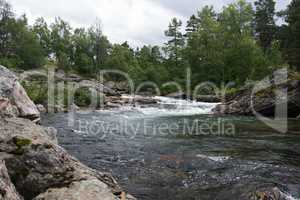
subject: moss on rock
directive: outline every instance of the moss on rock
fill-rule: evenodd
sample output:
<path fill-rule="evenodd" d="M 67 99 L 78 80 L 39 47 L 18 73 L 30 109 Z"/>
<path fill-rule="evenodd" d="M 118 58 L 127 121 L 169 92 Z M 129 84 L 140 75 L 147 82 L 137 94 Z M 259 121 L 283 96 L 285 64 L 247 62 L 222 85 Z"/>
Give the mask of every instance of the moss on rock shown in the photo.
<path fill-rule="evenodd" d="M 12 140 L 14 144 L 19 148 L 17 149 L 22 149 L 24 147 L 31 145 L 32 141 L 29 139 L 17 137 L 14 137 Z"/>

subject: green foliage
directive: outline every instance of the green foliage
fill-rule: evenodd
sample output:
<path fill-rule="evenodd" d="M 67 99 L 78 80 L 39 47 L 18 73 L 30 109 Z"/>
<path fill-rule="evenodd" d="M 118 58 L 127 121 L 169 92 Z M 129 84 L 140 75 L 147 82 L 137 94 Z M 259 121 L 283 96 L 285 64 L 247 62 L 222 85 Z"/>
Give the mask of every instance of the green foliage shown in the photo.
<path fill-rule="evenodd" d="M 32 143 L 30 139 L 22 138 L 18 137 L 14 137 L 13 139 L 13 143 L 19 148 L 23 148 L 24 146 L 28 146 Z"/>
<path fill-rule="evenodd" d="M 48 90 L 46 82 L 42 80 L 35 80 L 33 81 L 27 81 L 22 83 L 22 84 L 28 95 L 33 102 L 37 104 L 41 104 L 45 105 L 47 102 L 48 98 L 47 94 Z"/>
<path fill-rule="evenodd" d="M 93 103 L 97 104 L 95 106 L 99 108 L 102 103 L 102 106 L 105 100 L 105 96 L 102 94 L 98 93 L 94 93 L 88 88 L 82 87 L 84 88 L 78 88 L 80 89 L 76 90 L 74 98 L 74 103 L 78 106 L 82 107 L 86 107 L 91 106 L 92 102 Z"/>
<path fill-rule="evenodd" d="M 144 77 L 145 81 L 150 80 L 155 83 L 159 85 L 163 84 L 164 82 L 168 80 L 168 72 L 165 66 L 163 65 L 162 60 L 162 56 L 160 50 L 158 46 L 150 47 L 152 46 L 145 46 L 140 50 L 136 52 L 139 65 L 143 69 Z"/>
<path fill-rule="evenodd" d="M 287 60 L 290 65 L 297 70 L 300 71 L 300 1 L 298 0 L 292 0 L 292 1 L 287 10 L 286 22 L 289 24 L 284 28 L 283 49 Z"/>
<path fill-rule="evenodd" d="M 275 13 L 275 1 L 273 0 L 259 0 L 255 2 L 256 9 L 255 14 L 255 18 L 254 22 L 255 26 L 255 32 L 257 37 L 259 41 L 260 46 L 263 48 L 264 52 L 267 52 L 271 47 L 273 41 L 275 37 L 276 30 L 275 17 L 274 19 Z"/>
<path fill-rule="evenodd" d="M 197 29 L 192 31 L 188 36 L 188 41 L 185 53 L 187 59 L 193 71 L 193 82 L 198 83 L 202 81 L 211 81 L 215 83 L 223 83 L 234 82 L 238 85 L 242 85 L 248 79 L 255 79 L 267 74 L 267 60 L 252 35 L 253 31 L 252 25 L 253 13 L 252 6 L 244 1 L 238 1 L 237 3 L 228 5 L 218 16 L 212 8 L 207 6 L 198 12 L 198 17 L 193 20 L 198 22 Z"/>
<path fill-rule="evenodd" d="M 300 82 L 300 73 L 294 73 L 292 76 L 293 79 L 295 80 L 299 80 Z"/>
<path fill-rule="evenodd" d="M 144 80 L 144 73 L 138 62 L 137 58 L 136 58 L 133 50 L 129 48 L 129 46 L 125 43 L 121 45 L 114 45 L 111 50 L 110 55 L 105 65 L 106 70 L 107 69 L 115 69 L 119 70 L 123 72 L 127 72 L 132 79 L 136 81 L 136 83 L 138 83 Z M 120 76 L 115 76 L 111 78 L 117 81 L 119 81 Z"/>
<path fill-rule="evenodd" d="M 99 69 L 103 68 L 103 66 L 106 62 L 108 58 L 111 45 L 106 36 L 103 35 L 101 27 L 100 22 L 96 22 L 88 31 L 90 43 L 92 51 L 92 54 L 93 62 L 96 68 Z"/>
<path fill-rule="evenodd" d="M 17 66 L 23 69 L 28 69 L 37 68 L 45 64 L 45 58 L 41 47 L 35 35 L 31 32 L 25 29 L 21 34 L 23 35 L 18 43 L 18 46 L 16 50 L 16 53 L 22 62 L 23 64 Z"/>
<path fill-rule="evenodd" d="M 48 25 L 45 21 L 44 18 L 38 18 L 33 26 L 32 30 L 36 35 L 40 44 L 43 49 L 44 56 L 48 57 L 52 52 L 51 47 L 51 32 L 49 29 Z"/>
<path fill-rule="evenodd" d="M 0 58 L 1 64 L 5 64 L 10 67 L 13 68 L 17 67 L 23 69 L 30 69 L 39 67 L 44 64 L 44 56 L 40 45 L 35 34 L 27 27 L 27 19 L 25 15 L 18 19 L 15 18 L 10 5 L 3 0 L 1 0 L 0 3 Z"/>
<path fill-rule="evenodd" d="M 286 24 L 278 28 L 275 23 L 275 0 L 256 0 L 254 10 L 251 5 L 244 0 L 240 0 L 226 6 L 218 13 L 211 6 L 206 6 L 190 17 L 184 30 L 182 21 L 176 18 L 172 19 L 165 34 L 169 39 L 163 47 L 153 46 L 145 46 L 140 49 L 133 50 L 127 43 L 112 45 L 102 31 L 99 21 L 88 29 L 82 28 L 73 29 L 69 23 L 58 17 L 53 24 L 47 24 L 43 18 L 38 18 L 33 26 L 28 26 L 26 16 L 16 18 L 10 5 L 4 0 L 0 0 L 0 64 L 13 68 L 29 69 L 40 67 L 46 63 L 51 63 L 66 71 L 76 72 L 87 77 L 95 77 L 98 71 L 104 69 L 119 70 L 128 74 L 134 81 L 136 85 L 144 81 L 151 81 L 162 87 L 163 83 L 173 81 L 184 84 L 186 67 L 192 69 L 192 84 L 196 85 L 204 81 L 211 81 L 217 84 L 235 82 L 237 88 L 247 81 L 261 79 L 285 63 L 284 58 L 295 68 L 300 69 L 300 45 L 299 0 L 293 0 L 286 12 Z M 46 100 L 45 96 L 47 88 L 44 84 L 36 85 L 24 85 L 32 99 L 37 103 L 44 103 Z M 78 104 L 83 105 L 88 105 L 90 100 L 87 90 L 77 92 Z M 117 81 L 124 81 L 120 76 L 114 75 L 105 78 Z M 175 92 L 178 88 L 164 87 L 164 92 Z M 69 91 L 64 91 L 65 96 Z M 66 106 L 68 102 L 63 102 Z"/>
<path fill-rule="evenodd" d="M 17 149 L 14 150 L 13 153 L 18 155 L 22 155 L 25 151 L 25 147 L 29 146 L 30 144 L 31 146 L 32 141 L 29 139 L 16 136 L 17 137 L 13 137 L 12 140 L 12 142 L 16 145 Z"/>
<path fill-rule="evenodd" d="M 184 69 L 182 66 L 182 51 L 185 41 L 183 35 L 181 31 L 182 23 L 182 21 L 176 18 L 173 18 L 170 23 L 168 28 L 169 29 L 165 31 L 165 36 L 169 37 L 170 39 L 164 49 L 168 57 L 167 62 L 168 62 L 167 66 L 169 67 L 168 70 L 174 72 L 176 76 L 178 76 L 182 75 L 182 70 Z"/>

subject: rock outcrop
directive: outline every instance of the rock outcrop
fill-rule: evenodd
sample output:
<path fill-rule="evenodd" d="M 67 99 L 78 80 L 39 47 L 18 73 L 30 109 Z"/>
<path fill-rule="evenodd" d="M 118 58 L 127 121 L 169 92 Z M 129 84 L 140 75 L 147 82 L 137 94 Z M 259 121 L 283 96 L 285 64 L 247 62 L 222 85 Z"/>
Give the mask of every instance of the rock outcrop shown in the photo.
<path fill-rule="evenodd" d="M 0 69 L 0 164 L 0 199 L 7 200 L 67 200 L 79 200 L 83 199 L 88 200 L 92 200 L 96 199 L 107 200 L 129 199 L 134 200 L 132 196 L 126 195 L 111 175 L 106 173 L 101 173 L 86 166 L 70 155 L 62 148 L 58 144 L 56 136 L 57 132 L 55 129 L 43 127 L 36 124 L 35 121 L 40 115 L 36 107 L 29 98 L 13 73 L 1 66 Z"/>
<path fill-rule="evenodd" d="M 255 112 L 259 113 L 265 116 L 274 116 L 276 106 L 287 104 L 288 117 L 292 118 L 296 118 L 300 113 L 300 81 L 292 79 L 290 79 L 279 84 L 274 84 L 275 80 L 270 81 L 271 84 L 267 87 L 264 87 L 264 83 L 259 85 L 263 85 L 262 89 L 251 87 L 244 88 L 240 90 L 234 94 L 226 97 L 227 101 L 225 103 L 218 105 L 214 111 L 217 114 L 243 115 L 254 115 Z M 286 95 L 281 95 L 280 91 L 284 91 L 287 90 L 287 98 L 283 97 Z"/>
<path fill-rule="evenodd" d="M 15 115 L 23 118 L 27 118 L 32 120 L 36 122 L 40 120 L 40 114 L 35 105 L 31 100 L 26 93 L 24 89 L 18 81 L 18 78 L 10 71 L 4 67 L 0 65 L 0 112 L 4 115 L 10 115 L 14 116 Z"/>
<path fill-rule="evenodd" d="M 280 190 L 279 188 L 275 187 L 271 188 L 267 188 L 263 189 L 263 188 L 258 191 L 257 190 L 254 194 L 250 195 L 250 200 L 289 200 L 293 199 L 293 198 L 287 195 L 281 191 Z"/>
<path fill-rule="evenodd" d="M 78 195 L 74 195 L 75 191 L 82 196 L 90 197 L 86 199 L 99 199 L 101 196 L 108 200 L 113 200 L 120 195 L 122 191 L 114 179 L 108 174 L 98 172 L 87 167 L 82 164 L 76 159 L 69 155 L 65 150 L 58 146 L 55 137 L 46 132 L 45 128 L 37 125 L 26 119 L 16 118 L 9 118 L 0 120 L 0 149 L 0 159 L 5 160 L 8 172 L 18 192 L 26 199 L 32 199 L 36 197 L 38 199 L 78 199 Z"/>
<path fill-rule="evenodd" d="M 167 97 L 179 99 L 186 99 L 187 97 L 186 93 L 182 92 L 174 92 L 176 93 L 171 93 L 165 96 Z"/>
<path fill-rule="evenodd" d="M 88 79 L 90 80 L 84 79 L 84 78 L 74 74 L 66 74 L 62 71 L 58 70 L 59 71 L 54 72 L 52 77 L 55 83 L 56 82 L 64 82 L 77 84 L 78 87 L 85 87 L 90 88 L 109 96 L 120 96 L 120 93 L 113 89 L 102 84 L 98 81 L 94 79 Z M 48 75 L 46 71 L 33 70 L 29 71 L 26 71 L 18 75 L 22 81 L 29 81 L 29 82 L 37 80 L 42 80 L 47 81 Z"/>

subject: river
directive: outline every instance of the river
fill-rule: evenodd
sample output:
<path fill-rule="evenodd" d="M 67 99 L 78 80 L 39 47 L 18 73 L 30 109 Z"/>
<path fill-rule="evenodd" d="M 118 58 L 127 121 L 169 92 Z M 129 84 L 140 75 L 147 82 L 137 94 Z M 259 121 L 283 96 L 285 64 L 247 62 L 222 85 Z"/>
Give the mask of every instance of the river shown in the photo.
<path fill-rule="evenodd" d="M 300 199 L 300 120 L 289 120 L 289 134 L 281 134 L 268 127 L 253 117 L 247 117 L 227 116 L 219 117 L 211 115 L 211 111 L 217 104 L 199 103 L 158 97 L 161 102 L 158 106 L 126 107 L 117 110 L 77 113 L 74 117 L 74 124 L 69 127 L 70 115 L 63 113 L 43 116 L 43 125 L 57 127 L 59 143 L 73 155 L 85 164 L 97 170 L 111 172 L 124 189 L 139 199 L 144 200 L 210 200 L 214 199 L 235 200 L 251 199 L 251 195 L 258 190 L 278 187 L 287 200 Z"/>

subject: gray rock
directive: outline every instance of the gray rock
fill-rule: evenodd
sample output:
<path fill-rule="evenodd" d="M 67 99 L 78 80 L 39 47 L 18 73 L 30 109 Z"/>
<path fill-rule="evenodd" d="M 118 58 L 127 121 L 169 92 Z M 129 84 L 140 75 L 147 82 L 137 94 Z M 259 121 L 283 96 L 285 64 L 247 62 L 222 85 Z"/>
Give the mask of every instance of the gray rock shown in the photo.
<path fill-rule="evenodd" d="M 273 188 L 271 188 L 261 189 L 255 192 L 250 198 L 250 200 L 287 200 L 292 199 L 289 197 L 281 191 L 280 190 L 279 188 L 275 187 Z"/>
<path fill-rule="evenodd" d="M 98 199 L 105 200 L 115 200 L 116 197 L 113 195 L 107 185 L 97 179 L 91 179 L 89 180 L 85 180 L 71 183 L 68 187 L 56 188 L 50 189 L 33 199 L 36 200 L 67 200 L 65 199 L 72 200 L 94 200 Z"/>
<path fill-rule="evenodd" d="M 18 111 L 17 107 L 12 105 L 9 99 L 5 98 L 1 98 L 0 96 L 0 114 L 1 116 L 10 117 L 18 116 L 19 115 L 19 111 Z"/>
<path fill-rule="evenodd" d="M 33 102 L 31 100 L 26 93 L 24 89 L 20 84 L 17 77 L 11 72 L 6 68 L 2 66 L 0 66 L 0 98 L 4 99 L 5 98 L 9 100 L 11 105 L 16 107 L 18 110 L 18 116 L 21 117 L 30 119 L 34 121 L 39 121 L 40 117 L 40 114 Z"/>
<path fill-rule="evenodd" d="M 288 106 L 288 116 L 291 118 L 295 118 L 299 115 L 300 111 L 300 85 L 299 81 L 290 80 L 276 87 L 277 88 L 272 87 L 262 90 L 252 94 L 253 88 L 245 88 L 226 98 L 227 100 L 224 104 L 218 105 L 214 111 L 217 114 L 223 114 L 246 115 L 254 115 L 253 110 L 265 116 L 274 116 L 275 107 L 283 103 L 287 102 Z M 278 101 L 278 97 L 276 97 L 275 89 L 279 88 L 288 90 L 287 99 L 283 99 L 283 98 Z"/>
<path fill-rule="evenodd" d="M 180 99 L 184 99 L 188 96 L 183 92 L 174 92 L 176 93 L 171 93 L 165 96 L 172 98 Z"/>
<path fill-rule="evenodd" d="M 44 127 L 44 130 L 48 137 L 49 137 L 50 141 L 56 144 L 58 144 L 57 135 L 57 130 L 55 128 L 51 127 Z"/>
<path fill-rule="evenodd" d="M 81 87 L 85 87 L 94 89 L 99 92 L 102 93 L 106 94 L 104 95 L 109 95 L 113 96 L 118 95 L 116 96 L 120 95 L 119 93 L 112 89 L 108 87 L 107 87 L 100 83 L 96 80 L 83 80 L 79 82 L 79 86 Z"/>
<path fill-rule="evenodd" d="M 106 108 L 111 109 L 115 108 L 119 108 L 123 105 L 121 104 L 115 103 L 107 102 L 105 106 Z"/>
<path fill-rule="evenodd" d="M 14 186 L 11 182 L 10 178 L 8 174 L 7 169 L 3 160 L 0 160 L 0 199 L 3 200 L 23 200 L 23 198 L 19 195 Z"/>
<path fill-rule="evenodd" d="M 157 104 L 159 101 L 156 99 L 152 97 L 146 96 L 134 95 L 136 96 L 122 96 L 121 99 L 125 104 L 137 104 L 144 105 Z"/>
<path fill-rule="evenodd" d="M 47 133 L 43 127 L 39 126 L 28 120 L 19 118 L 9 118 L 7 119 L 0 119 L 0 149 L 0 159 L 4 159 L 10 176 L 18 192 L 26 199 L 32 199 L 36 197 L 39 199 L 51 199 L 51 197 L 58 197 L 62 195 L 66 197 L 70 195 L 80 188 L 86 188 L 85 192 L 79 195 L 93 198 L 93 196 L 99 197 L 98 191 L 102 196 L 106 195 L 109 200 L 114 196 L 117 200 L 122 191 L 113 177 L 109 174 L 98 172 L 87 167 L 82 164 L 76 159 L 69 155 L 65 150 L 58 146 L 51 136 Z"/>
<path fill-rule="evenodd" d="M 212 95 L 198 95 L 195 100 L 199 102 L 202 102 L 215 103 L 221 102 L 221 100 L 218 96 Z"/>
<path fill-rule="evenodd" d="M 37 107 L 37 108 L 40 113 L 46 113 L 47 111 L 47 110 L 43 105 L 39 104 L 35 106 Z"/>
<path fill-rule="evenodd" d="M 122 93 L 126 93 L 130 92 L 130 88 L 128 82 L 126 81 L 117 82 L 111 81 L 109 81 L 104 84 L 107 87 Z"/>
<path fill-rule="evenodd" d="M 54 130 L 50 131 L 49 132 L 49 128 L 41 127 L 43 126 L 38 126 L 31 121 L 27 119 L 17 118 L 0 118 L 0 149 L 4 151 L 4 152 L 8 150 L 4 147 L 13 147 L 9 145 L 4 145 L 9 142 L 13 140 L 13 138 L 18 137 L 25 137 L 31 140 L 33 140 L 41 143 L 45 142 L 49 142 L 56 143 L 57 139 L 54 135 L 55 131 Z"/>
<path fill-rule="evenodd" d="M 45 71 L 35 70 L 28 70 L 30 71 L 26 71 L 18 75 L 20 81 L 30 81 L 40 79 L 38 80 L 43 80 L 47 81 L 47 73 Z"/>

